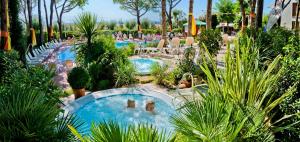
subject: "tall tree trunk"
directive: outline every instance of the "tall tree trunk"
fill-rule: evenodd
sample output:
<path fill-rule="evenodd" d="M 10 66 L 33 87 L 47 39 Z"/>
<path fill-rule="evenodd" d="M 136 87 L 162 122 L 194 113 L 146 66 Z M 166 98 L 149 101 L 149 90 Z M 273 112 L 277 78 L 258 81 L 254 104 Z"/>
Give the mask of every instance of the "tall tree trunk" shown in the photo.
<path fill-rule="evenodd" d="M 1 40 L 0 49 L 4 50 L 6 45 L 8 41 L 8 32 L 7 21 L 8 23 L 7 19 L 7 15 L 6 15 L 8 10 L 7 7 L 7 0 L 1 0 Z"/>
<path fill-rule="evenodd" d="M 51 41 L 53 37 L 52 38 L 53 34 L 53 13 L 55 0 L 51 0 L 50 5 L 50 17 L 49 21 L 48 34 L 48 42 Z"/>
<path fill-rule="evenodd" d="M 63 36 L 62 31 L 62 19 L 64 8 L 64 4 L 65 6 L 66 0 L 63 5 L 60 13 L 58 13 L 58 8 L 56 2 L 55 5 L 55 9 L 57 17 L 57 22 L 59 30 L 59 35 L 60 37 L 58 38 L 62 39 L 62 34 Z"/>
<path fill-rule="evenodd" d="M 207 5 L 206 20 L 206 29 L 211 29 L 212 23 L 212 16 L 211 12 L 212 8 L 212 0 L 207 0 Z"/>
<path fill-rule="evenodd" d="M 137 20 L 137 24 L 138 38 L 141 39 L 142 37 L 142 32 L 141 25 L 140 16 L 141 18 L 139 11 L 137 11 L 137 18 L 136 16 Z"/>
<path fill-rule="evenodd" d="M 49 27 L 48 13 L 47 8 L 46 1 L 44 0 L 43 3 L 44 1 L 44 6 L 45 16 L 46 22 L 46 26 Z"/>
<path fill-rule="evenodd" d="M 169 15 L 166 16 L 168 16 L 167 20 L 168 18 L 169 30 L 171 33 L 173 28 L 172 15 L 172 10 L 170 7 L 169 11 Z"/>
<path fill-rule="evenodd" d="M 28 30 L 30 33 L 30 28 L 33 28 L 32 23 L 32 1 L 31 0 L 27 0 L 27 5 L 28 19 Z"/>
<path fill-rule="evenodd" d="M 162 6 L 161 12 L 162 16 L 162 37 L 165 41 L 165 45 L 167 41 L 166 32 L 166 0 L 162 0 L 161 2 Z"/>
<path fill-rule="evenodd" d="M 41 0 L 38 0 L 38 10 L 39 24 L 40 32 L 39 39 L 39 43 L 37 44 L 42 45 L 44 41 L 43 26 L 42 16 L 41 9 Z"/>
<path fill-rule="evenodd" d="M 31 31 L 30 30 L 32 27 L 33 29 L 32 20 L 32 2 L 31 0 L 27 0 L 27 5 L 28 19 L 28 26 L 27 28 L 29 29 L 27 29 L 29 33 L 28 42 L 26 43 L 31 44 L 32 44 L 32 38 L 33 36 Z M 29 50 L 31 54 L 33 54 L 32 50 L 32 46 L 33 45 L 29 46 Z"/>
<path fill-rule="evenodd" d="M 193 18 L 192 20 L 193 16 L 193 8 L 194 0 L 189 0 L 189 12 L 188 27 L 188 36 L 192 36 L 192 22 Z"/>
<path fill-rule="evenodd" d="M 264 1 L 265 0 L 258 0 L 257 4 L 257 8 L 256 15 L 257 13 L 256 20 L 256 30 L 259 30 L 257 29 L 262 28 L 263 13 Z"/>
<path fill-rule="evenodd" d="M 299 17 L 300 7 L 300 3 L 299 1 L 297 5 L 299 6 L 297 6 L 298 8 L 296 16 L 296 30 L 298 33 L 298 35 L 300 30 L 299 27 Z"/>
<path fill-rule="evenodd" d="M 26 48 L 27 48 L 25 44 L 23 30 L 23 26 L 20 20 L 19 14 L 20 12 L 20 4 L 19 0 L 9 0 L 8 2 L 9 7 L 10 25 L 9 29 L 10 33 L 10 37 L 12 42 L 11 43 L 12 48 L 14 48 L 19 53 L 21 61 L 25 64 L 26 64 L 26 60 L 25 56 L 26 52 Z"/>
<path fill-rule="evenodd" d="M 242 26 L 241 31 L 244 32 L 246 27 L 246 15 L 245 8 L 243 2 L 243 0 L 239 0 L 240 8 L 240 10 L 242 14 Z"/>
<path fill-rule="evenodd" d="M 254 28 L 255 26 L 255 21 L 256 13 L 255 15 L 256 4 L 256 0 L 251 0 L 250 3 L 250 24 L 251 28 Z"/>

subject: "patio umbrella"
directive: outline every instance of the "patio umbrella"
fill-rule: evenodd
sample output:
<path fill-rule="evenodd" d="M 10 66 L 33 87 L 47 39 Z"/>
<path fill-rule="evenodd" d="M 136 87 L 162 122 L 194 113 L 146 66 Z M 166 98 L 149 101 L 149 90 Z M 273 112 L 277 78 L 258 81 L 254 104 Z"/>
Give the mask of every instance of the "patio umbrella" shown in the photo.
<path fill-rule="evenodd" d="M 36 38 L 35 30 L 32 28 L 30 30 L 31 34 L 32 46 L 33 46 L 37 45 Z"/>
<path fill-rule="evenodd" d="M 197 33 L 196 22 L 194 16 L 192 14 L 192 32 L 191 32 L 194 37 Z"/>

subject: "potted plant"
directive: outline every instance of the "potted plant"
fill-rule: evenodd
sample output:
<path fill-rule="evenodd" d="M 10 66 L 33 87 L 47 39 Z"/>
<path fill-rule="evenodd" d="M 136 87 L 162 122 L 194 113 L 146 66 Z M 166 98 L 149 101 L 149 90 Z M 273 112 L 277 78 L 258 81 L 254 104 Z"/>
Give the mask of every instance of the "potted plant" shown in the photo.
<path fill-rule="evenodd" d="M 80 67 L 74 67 L 68 74 L 68 81 L 73 90 L 74 96 L 75 94 L 75 99 L 79 98 L 85 95 L 85 88 L 89 80 L 89 75 L 87 71 L 84 68 Z"/>

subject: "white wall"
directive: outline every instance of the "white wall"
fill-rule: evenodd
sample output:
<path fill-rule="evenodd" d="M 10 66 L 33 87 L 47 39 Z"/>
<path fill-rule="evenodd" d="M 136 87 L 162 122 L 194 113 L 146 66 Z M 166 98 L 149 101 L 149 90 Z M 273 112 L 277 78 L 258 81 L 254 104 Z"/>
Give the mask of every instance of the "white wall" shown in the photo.
<path fill-rule="evenodd" d="M 282 13 L 281 18 L 281 26 L 286 27 L 288 29 L 292 29 L 292 21 L 295 21 L 296 20 L 295 16 L 293 19 L 292 14 L 292 6 L 294 2 L 295 4 L 296 0 L 292 0 L 288 6 L 286 7 Z"/>

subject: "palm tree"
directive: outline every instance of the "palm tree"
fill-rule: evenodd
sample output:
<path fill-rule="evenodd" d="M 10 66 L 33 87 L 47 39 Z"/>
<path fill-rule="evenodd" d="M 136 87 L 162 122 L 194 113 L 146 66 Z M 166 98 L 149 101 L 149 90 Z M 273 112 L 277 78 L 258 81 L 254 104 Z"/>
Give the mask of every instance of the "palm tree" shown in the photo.
<path fill-rule="evenodd" d="M 80 134 L 79 134 L 77 130 L 70 125 L 69 126 L 70 129 L 75 136 L 82 142 L 98 141 L 105 142 L 174 142 L 176 138 L 176 137 L 170 134 L 168 134 L 164 131 L 158 131 L 154 126 L 150 125 L 140 125 L 136 126 L 130 125 L 130 126 L 126 128 L 122 128 L 120 125 L 115 122 L 109 121 L 111 122 L 104 122 L 97 125 L 93 124 L 92 123 L 91 132 L 91 136 L 84 136 L 84 137 Z"/>
<path fill-rule="evenodd" d="M 87 13 L 87 12 L 82 14 L 77 18 L 76 19 L 76 25 L 79 30 L 80 33 L 84 35 L 87 39 L 87 46 L 90 47 L 91 47 L 92 37 L 96 34 L 97 30 L 97 19 L 96 15 L 92 15 L 91 13 Z"/>
<path fill-rule="evenodd" d="M 1 96 L 0 99 L 0 129 L 2 133 L 0 135 L 0 139 L 4 141 L 67 141 L 74 141 L 74 137 L 71 132 L 66 125 L 72 125 L 78 129 L 83 124 L 80 122 L 71 115 L 60 116 L 61 110 L 57 106 L 58 101 L 51 100 L 47 97 L 46 92 L 42 92 L 31 86 L 29 87 L 19 83 L 15 83 L 10 86 L 3 86 L 0 91 Z"/>
<path fill-rule="evenodd" d="M 212 12 L 211 14 L 212 10 L 211 12 L 212 8 L 212 0 L 207 0 L 207 5 L 206 20 L 206 29 L 211 29 L 212 23 Z"/>
<path fill-rule="evenodd" d="M 189 12 L 188 27 L 188 36 L 192 36 L 192 27 L 193 13 L 193 8 L 194 0 L 189 0 Z"/>
<path fill-rule="evenodd" d="M 162 37 L 165 41 L 165 44 L 167 40 L 166 31 L 166 0 L 161 0 L 162 10 L 161 8 L 162 12 L 161 15 L 162 13 Z"/>

